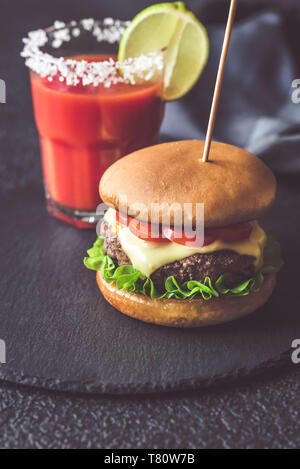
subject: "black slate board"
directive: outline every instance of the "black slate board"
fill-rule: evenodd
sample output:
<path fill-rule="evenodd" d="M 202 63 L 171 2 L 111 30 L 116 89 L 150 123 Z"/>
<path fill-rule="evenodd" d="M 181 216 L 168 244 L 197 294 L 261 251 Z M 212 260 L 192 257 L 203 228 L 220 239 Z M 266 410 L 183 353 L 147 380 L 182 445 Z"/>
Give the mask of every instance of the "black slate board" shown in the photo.
<path fill-rule="evenodd" d="M 4 7 L 0 32 L 1 78 L 7 82 L 7 104 L 0 106 L 0 207 L 1 211 L 0 250 L 1 273 L 0 336 L 7 344 L 7 365 L 0 365 L 0 378 L 22 383 L 55 389 L 96 392 L 142 392 L 201 386 L 261 371 L 288 358 L 291 341 L 300 335 L 298 278 L 299 274 L 299 162 L 300 132 L 299 107 L 291 102 L 291 83 L 299 74 L 299 3 L 292 0 L 241 0 L 233 33 L 214 138 L 243 147 L 257 154 L 279 173 L 280 191 L 276 207 L 266 220 L 266 225 L 274 229 L 282 243 L 286 266 L 280 275 L 277 290 L 268 305 L 253 315 L 235 323 L 204 330 L 170 330 L 140 323 L 125 317 L 106 304 L 97 289 L 93 273 L 86 271 L 82 264 L 82 257 L 95 236 L 93 232 L 81 232 L 48 217 L 44 208 L 37 134 L 33 122 L 28 72 L 19 56 L 23 36 L 32 29 L 49 25 L 56 19 L 69 20 L 71 12 L 73 18 L 115 16 L 128 19 L 154 0 L 123 2 L 115 0 L 109 2 L 69 0 L 44 3 L 28 0 L 24 3 L 11 0 Z M 222 0 L 194 0 L 189 4 L 208 28 L 211 44 L 211 53 L 207 67 L 199 82 L 190 93 L 179 102 L 169 103 L 160 139 L 167 140 L 204 137 L 224 31 L 227 10 Z"/>
<path fill-rule="evenodd" d="M 45 210 L 42 190 L 37 186 L 16 189 L 9 199 L 2 198 L 0 206 L 5 229 L 1 230 L 0 245 L 1 279 L 2 305 L 0 313 L 0 338 L 5 340 L 7 345 L 7 365 L 0 365 L 0 378 L 14 382 L 52 389 L 94 393 L 123 393 L 152 392 L 205 386 L 263 370 L 287 360 L 292 340 L 300 335 L 299 297 L 297 275 L 299 246 L 296 242 L 300 227 L 300 222 L 296 215 L 300 207 L 289 178 L 289 192 L 284 190 L 284 180 L 275 208 L 264 223 L 276 231 L 282 243 L 286 265 L 280 276 L 276 292 L 265 307 L 253 315 L 233 323 L 206 329 L 180 330 L 148 325 L 126 317 L 106 303 L 97 288 L 94 273 L 83 268 L 82 257 L 95 237 L 94 231 L 81 231 L 49 217 Z"/>

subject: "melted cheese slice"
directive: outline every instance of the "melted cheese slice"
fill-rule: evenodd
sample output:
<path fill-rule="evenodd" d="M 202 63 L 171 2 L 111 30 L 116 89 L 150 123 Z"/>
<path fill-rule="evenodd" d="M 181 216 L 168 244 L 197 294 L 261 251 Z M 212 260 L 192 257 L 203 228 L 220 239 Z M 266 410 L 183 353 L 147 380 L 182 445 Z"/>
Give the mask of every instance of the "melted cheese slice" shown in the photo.
<path fill-rule="evenodd" d="M 116 225 L 116 213 L 114 209 L 109 209 L 104 218 L 114 229 L 118 233 L 118 237 L 122 248 L 129 258 L 133 266 L 139 270 L 144 276 L 149 276 L 157 269 L 162 266 L 198 253 L 203 254 L 225 249 L 233 251 L 241 255 L 249 255 L 255 257 L 255 266 L 257 270 L 261 267 L 263 250 L 266 242 L 266 234 L 256 221 L 252 222 L 253 228 L 250 237 L 243 241 L 228 243 L 218 239 L 209 245 L 202 247 L 189 247 L 173 242 L 168 243 L 150 242 L 144 241 L 136 237 L 127 227 L 120 224 Z"/>

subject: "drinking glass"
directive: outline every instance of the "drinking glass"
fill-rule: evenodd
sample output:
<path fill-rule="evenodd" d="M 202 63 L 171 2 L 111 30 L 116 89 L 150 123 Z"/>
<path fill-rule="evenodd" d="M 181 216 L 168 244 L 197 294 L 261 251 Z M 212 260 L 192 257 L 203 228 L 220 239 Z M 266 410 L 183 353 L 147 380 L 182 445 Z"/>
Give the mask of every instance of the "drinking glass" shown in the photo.
<path fill-rule="evenodd" d="M 24 49 L 22 54 L 30 71 L 31 86 L 35 119 L 40 139 L 43 174 L 47 206 L 50 214 L 78 227 L 91 227 L 97 222 L 96 208 L 100 202 L 98 187 L 101 176 L 108 166 L 124 155 L 139 149 L 156 143 L 164 113 L 164 102 L 162 98 L 164 63 L 164 51 L 160 51 L 119 62 L 116 54 L 121 37 L 128 23 L 110 18 L 102 20 L 85 19 L 67 24 L 57 21 L 52 27 L 32 32 L 24 40 Z"/>

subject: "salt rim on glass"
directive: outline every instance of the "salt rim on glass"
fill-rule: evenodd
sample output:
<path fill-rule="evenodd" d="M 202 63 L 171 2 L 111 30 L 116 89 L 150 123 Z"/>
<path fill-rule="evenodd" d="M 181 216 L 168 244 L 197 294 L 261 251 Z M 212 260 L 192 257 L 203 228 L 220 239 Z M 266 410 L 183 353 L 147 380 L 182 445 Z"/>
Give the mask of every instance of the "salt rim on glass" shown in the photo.
<path fill-rule="evenodd" d="M 123 33 L 130 22 L 109 18 L 101 20 L 95 20 L 90 18 L 71 22 L 67 24 L 60 21 L 55 21 L 54 25 L 44 30 L 40 29 L 28 33 L 27 37 L 23 39 L 24 47 L 21 56 L 25 58 L 25 64 L 35 73 L 51 82 L 54 76 L 59 75 L 59 80 L 70 86 L 81 84 L 85 86 L 92 85 L 96 87 L 100 84 L 109 87 L 118 83 L 129 83 L 133 85 L 141 81 L 150 81 L 159 73 L 163 72 L 164 64 L 163 51 L 158 51 L 128 59 L 122 62 L 111 59 L 101 62 L 91 62 L 62 57 L 55 57 L 49 53 L 42 50 L 43 47 L 50 45 L 54 50 L 58 50 L 64 43 L 79 37 L 83 32 L 89 32 L 98 42 L 117 43 L 121 40 Z"/>

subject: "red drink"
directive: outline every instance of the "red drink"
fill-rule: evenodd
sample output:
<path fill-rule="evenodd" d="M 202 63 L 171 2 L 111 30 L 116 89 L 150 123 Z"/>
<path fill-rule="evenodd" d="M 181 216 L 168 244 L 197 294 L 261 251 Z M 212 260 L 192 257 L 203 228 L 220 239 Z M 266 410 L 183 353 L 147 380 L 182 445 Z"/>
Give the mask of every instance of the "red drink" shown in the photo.
<path fill-rule="evenodd" d="M 35 117 L 40 137 L 44 177 L 50 211 L 55 215 L 79 226 L 86 226 L 82 222 L 74 221 L 77 212 L 95 212 L 97 206 L 100 202 L 98 190 L 99 179 L 106 168 L 122 156 L 140 148 L 154 144 L 157 139 L 164 112 L 164 103 L 161 97 L 162 80 L 138 85 L 132 85 L 128 83 L 118 83 L 105 88 L 104 84 L 83 86 L 80 82 L 77 86 L 68 86 L 55 75 L 51 81 L 31 72 L 31 80 Z M 96 62 L 107 60 L 107 56 L 86 57 L 85 60 Z M 70 215 L 75 212 L 75 217 Z"/>

